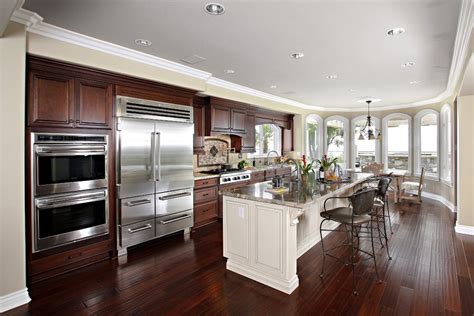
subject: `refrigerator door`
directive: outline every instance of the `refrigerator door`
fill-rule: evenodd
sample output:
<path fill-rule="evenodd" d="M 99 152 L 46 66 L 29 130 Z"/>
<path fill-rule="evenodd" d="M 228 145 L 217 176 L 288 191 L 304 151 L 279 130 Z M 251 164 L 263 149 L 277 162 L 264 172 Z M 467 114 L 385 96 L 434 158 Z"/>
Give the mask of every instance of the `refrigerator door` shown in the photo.
<path fill-rule="evenodd" d="M 155 146 L 156 150 L 155 157 L 155 176 L 156 192 L 158 193 L 189 188 L 194 187 L 193 164 L 193 141 L 194 125 L 189 123 L 182 123 L 161 121 L 155 123 Z"/>
<path fill-rule="evenodd" d="M 117 163 L 116 169 L 117 171 L 117 194 L 119 199 L 130 197 L 146 195 L 155 193 L 154 174 L 153 166 L 156 157 L 154 156 L 155 150 L 155 122 L 146 120 L 123 118 L 119 118 L 117 128 L 117 151 L 116 155 Z"/>

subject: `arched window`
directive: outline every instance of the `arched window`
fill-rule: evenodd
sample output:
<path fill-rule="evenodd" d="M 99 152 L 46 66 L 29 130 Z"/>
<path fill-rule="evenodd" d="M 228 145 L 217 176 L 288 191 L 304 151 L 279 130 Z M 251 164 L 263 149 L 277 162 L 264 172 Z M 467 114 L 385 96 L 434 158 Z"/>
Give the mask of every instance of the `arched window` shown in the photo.
<path fill-rule="evenodd" d="M 311 114 L 306 117 L 305 124 L 305 135 L 306 151 L 305 149 L 306 154 L 311 160 L 315 160 L 320 159 L 322 155 L 323 133 L 323 121 L 321 117 L 315 114 Z"/>
<path fill-rule="evenodd" d="M 338 158 L 337 164 L 338 163 L 344 168 L 348 167 L 349 155 L 350 134 L 349 131 L 349 122 L 347 118 L 340 116 L 332 116 L 325 119 L 325 151 L 329 157 Z"/>
<path fill-rule="evenodd" d="M 352 143 L 352 167 L 357 168 L 361 167 L 369 163 L 377 162 L 378 164 L 380 161 L 380 140 L 359 140 L 360 132 L 364 127 L 368 118 L 364 115 L 355 118 L 351 120 L 353 142 Z M 380 130 L 380 121 L 378 118 L 372 117 L 372 121 L 376 129 Z"/>
<path fill-rule="evenodd" d="M 383 130 L 382 134 L 383 150 L 383 161 L 385 169 L 389 171 L 393 171 L 398 170 L 411 172 L 412 168 L 411 163 L 411 128 L 412 120 L 410 116 L 400 113 L 393 113 L 383 118 Z"/>
<path fill-rule="evenodd" d="M 441 179 L 449 184 L 453 183 L 452 182 L 452 122 L 451 107 L 449 104 L 445 104 L 442 108 L 440 114 L 441 118 L 440 127 L 440 163 Z"/>
<path fill-rule="evenodd" d="M 436 110 L 423 110 L 417 113 L 415 117 L 415 144 L 414 148 L 415 160 L 414 158 L 415 166 L 415 174 L 420 174 L 423 167 L 424 167 L 427 176 L 435 177 L 439 177 L 439 152 L 438 145 L 439 136 L 438 138 L 439 130 L 439 114 Z"/>
<path fill-rule="evenodd" d="M 259 157 L 266 156 L 269 152 L 275 150 L 280 156 L 282 152 L 281 147 L 282 133 L 281 129 L 278 125 L 272 124 L 260 124 L 255 126 L 255 141 L 256 139 L 255 148 L 255 154 L 249 154 L 249 157 Z"/>

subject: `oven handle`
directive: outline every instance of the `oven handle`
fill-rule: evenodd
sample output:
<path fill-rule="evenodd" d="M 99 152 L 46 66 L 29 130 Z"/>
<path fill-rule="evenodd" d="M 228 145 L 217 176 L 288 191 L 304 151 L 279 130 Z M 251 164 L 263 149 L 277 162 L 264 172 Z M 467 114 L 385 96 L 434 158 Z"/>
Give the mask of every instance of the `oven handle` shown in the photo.
<path fill-rule="evenodd" d="M 164 201 L 178 198 L 188 196 L 192 195 L 191 194 L 190 192 L 183 192 L 185 193 L 181 193 L 169 195 L 161 197 L 159 197 L 159 201 L 160 200 Z"/>
<path fill-rule="evenodd" d="M 169 220 L 165 221 L 160 221 L 160 223 L 164 225 L 174 222 L 188 218 L 192 216 L 193 215 L 189 214 L 184 216 L 183 216 Z"/>
<path fill-rule="evenodd" d="M 145 224 L 147 225 L 138 228 L 132 229 L 130 228 L 126 230 L 131 234 L 141 231 L 153 228 L 151 224 Z"/>
<path fill-rule="evenodd" d="M 93 193 L 93 194 L 77 196 L 72 198 L 55 199 L 43 202 L 41 201 L 37 202 L 36 208 L 39 210 L 49 209 L 59 207 L 74 205 L 100 201 L 106 200 L 107 196 L 105 192 L 100 193 Z"/>
<path fill-rule="evenodd" d="M 96 152 L 100 153 L 101 152 L 106 152 L 106 146 L 104 145 L 100 145 L 96 146 L 38 146 L 36 149 L 36 153 L 40 155 L 40 154 L 44 153 L 48 154 L 49 153 L 75 153 L 92 152 L 92 153 Z"/>

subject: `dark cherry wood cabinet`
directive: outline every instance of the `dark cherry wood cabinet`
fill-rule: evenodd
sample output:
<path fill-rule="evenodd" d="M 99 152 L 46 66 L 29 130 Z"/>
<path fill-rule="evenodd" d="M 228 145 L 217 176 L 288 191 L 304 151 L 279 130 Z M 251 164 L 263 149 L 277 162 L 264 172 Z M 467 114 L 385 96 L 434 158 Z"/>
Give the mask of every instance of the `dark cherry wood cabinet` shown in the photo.
<path fill-rule="evenodd" d="M 219 177 L 206 179 L 195 180 L 194 197 L 194 225 L 193 229 L 195 229 L 210 223 L 216 221 L 218 217 L 218 191 Z"/>
<path fill-rule="evenodd" d="M 66 127 L 74 127 L 74 79 L 60 74 L 41 71 L 31 71 L 28 75 L 28 125 L 33 126 Z"/>
<path fill-rule="evenodd" d="M 225 133 L 229 133 L 231 128 L 231 110 L 229 107 L 216 105 L 211 105 L 210 112 L 210 117 L 211 129 L 210 127 L 211 132 L 215 132 L 219 133 L 221 132 Z"/>
<path fill-rule="evenodd" d="M 194 129 L 193 150 L 194 154 L 204 154 L 204 148 L 205 142 L 204 144 L 205 128 L 205 122 L 206 114 L 205 116 L 206 104 L 206 99 L 202 97 L 195 96 L 193 99 L 193 113 Z"/>
<path fill-rule="evenodd" d="M 75 87 L 76 95 L 76 105 L 75 122 L 77 127 L 106 128 L 111 128 L 113 112 L 113 86 L 112 84 L 80 79 L 77 79 Z"/>
<path fill-rule="evenodd" d="M 230 127 L 231 133 L 240 134 L 246 134 L 246 127 L 245 123 L 246 115 L 246 111 L 241 109 L 237 109 L 231 108 L 231 123 Z"/>
<path fill-rule="evenodd" d="M 254 153 L 255 151 L 255 113 L 248 113 L 245 118 L 245 127 L 246 133 L 242 138 L 241 152 L 244 153 Z"/>

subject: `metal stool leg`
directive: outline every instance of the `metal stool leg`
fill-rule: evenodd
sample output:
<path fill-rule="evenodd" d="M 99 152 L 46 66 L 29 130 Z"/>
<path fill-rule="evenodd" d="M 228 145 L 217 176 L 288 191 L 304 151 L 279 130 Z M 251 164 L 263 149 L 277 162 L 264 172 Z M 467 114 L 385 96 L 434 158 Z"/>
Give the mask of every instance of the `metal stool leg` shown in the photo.
<path fill-rule="evenodd" d="M 391 234 L 393 234 L 392 226 L 391 222 L 391 218 L 389 206 L 388 196 L 386 194 L 385 199 L 385 203 L 387 207 L 387 214 L 389 222 Z M 385 219 L 384 220 L 385 222 Z"/>
<path fill-rule="evenodd" d="M 350 261 L 352 270 L 353 288 L 353 295 L 358 295 L 358 293 L 356 289 L 356 284 L 355 269 L 355 265 L 354 244 L 353 246 L 354 239 L 353 232 L 354 226 L 350 227 L 352 228 L 350 233 L 351 235 L 351 239 L 349 244 L 351 252 L 350 257 Z"/>
<path fill-rule="evenodd" d="M 386 248 L 387 253 L 389 260 L 392 260 L 392 257 L 390 255 L 388 241 L 387 231 L 386 228 L 385 211 L 385 205 L 384 203 L 383 216 L 383 225 L 384 233 Z M 388 204 L 386 204 L 386 205 L 388 209 Z"/>
<path fill-rule="evenodd" d="M 320 224 L 320 232 L 321 242 L 323 257 L 323 261 L 322 268 L 320 276 L 320 278 L 323 278 L 324 274 L 324 269 L 326 256 L 324 246 L 323 236 L 322 231 L 322 226 L 325 220 L 326 219 L 323 219 Z"/>
<path fill-rule="evenodd" d="M 381 281 L 379 277 L 377 265 L 376 260 L 375 250 L 374 245 L 373 230 L 373 226 L 371 221 L 371 228 L 370 230 L 371 234 L 371 238 L 372 254 L 374 262 L 374 265 L 377 277 L 379 283 L 381 283 Z"/>

